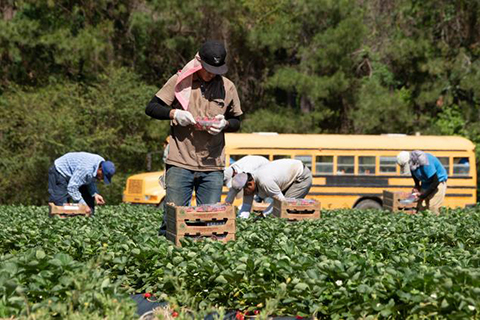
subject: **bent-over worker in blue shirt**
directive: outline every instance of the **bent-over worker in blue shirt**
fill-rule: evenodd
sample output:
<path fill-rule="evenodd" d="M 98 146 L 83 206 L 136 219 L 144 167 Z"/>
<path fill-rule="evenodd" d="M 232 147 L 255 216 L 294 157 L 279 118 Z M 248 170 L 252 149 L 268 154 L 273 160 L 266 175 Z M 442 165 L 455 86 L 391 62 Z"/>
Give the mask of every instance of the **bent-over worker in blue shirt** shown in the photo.
<path fill-rule="evenodd" d="M 417 150 L 411 152 L 403 151 L 397 155 L 397 162 L 401 169 L 401 173 L 408 173 L 407 164 L 415 183 L 415 187 L 411 192 L 417 195 L 417 211 L 428 209 L 438 215 L 446 194 L 446 185 L 448 177 L 446 170 L 437 158 L 432 154 Z M 426 205 L 422 205 L 424 201 Z"/>
<path fill-rule="evenodd" d="M 48 189 L 50 196 L 50 201 L 57 205 L 62 205 L 70 199 L 78 203 L 87 204 L 89 208 L 88 212 L 93 214 L 95 204 L 105 204 L 103 197 L 98 193 L 95 182 L 96 180 L 103 181 L 108 185 L 111 181 L 112 177 L 115 173 L 115 166 L 111 161 L 107 161 L 99 155 L 85 152 L 72 152 L 64 155 L 54 161 L 54 165 L 50 166 L 48 177 Z"/>

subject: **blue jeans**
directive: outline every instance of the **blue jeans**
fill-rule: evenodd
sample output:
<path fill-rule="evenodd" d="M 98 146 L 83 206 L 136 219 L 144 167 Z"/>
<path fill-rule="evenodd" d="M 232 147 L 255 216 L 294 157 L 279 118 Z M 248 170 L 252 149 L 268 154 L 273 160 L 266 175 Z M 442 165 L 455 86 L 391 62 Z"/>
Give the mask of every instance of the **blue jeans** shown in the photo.
<path fill-rule="evenodd" d="M 195 191 L 197 205 L 208 204 L 214 204 L 220 202 L 221 198 L 223 183 L 223 171 L 194 171 L 174 166 L 168 166 L 167 169 L 165 182 L 166 184 L 166 204 L 171 203 L 175 204 L 177 206 L 188 206 L 191 204 L 192 194 Z M 166 222 L 164 218 L 160 231 L 161 234 L 165 234 L 166 230 Z"/>

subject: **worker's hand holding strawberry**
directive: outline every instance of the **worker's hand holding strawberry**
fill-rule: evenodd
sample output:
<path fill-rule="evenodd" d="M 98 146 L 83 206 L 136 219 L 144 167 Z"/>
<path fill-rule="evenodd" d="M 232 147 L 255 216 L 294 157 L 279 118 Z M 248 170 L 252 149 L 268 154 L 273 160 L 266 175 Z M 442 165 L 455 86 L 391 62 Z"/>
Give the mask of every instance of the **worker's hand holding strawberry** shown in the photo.
<path fill-rule="evenodd" d="M 228 122 L 225 119 L 224 115 L 218 115 L 214 118 L 218 121 L 208 128 L 208 133 L 210 133 L 212 135 L 216 135 L 223 131 L 226 126 Z"/>

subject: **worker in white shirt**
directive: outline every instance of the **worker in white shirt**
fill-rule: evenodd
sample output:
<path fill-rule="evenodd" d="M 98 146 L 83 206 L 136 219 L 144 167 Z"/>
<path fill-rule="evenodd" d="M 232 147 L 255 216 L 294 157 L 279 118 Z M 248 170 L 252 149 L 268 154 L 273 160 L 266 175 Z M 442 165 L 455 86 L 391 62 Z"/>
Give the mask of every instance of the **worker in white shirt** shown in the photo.
<path fill-rule="evenodd" d="M 227 197 L 228 203 L 232 203 L 236 197 L 238 198 L 243 197 L 243 192 L 232 189 L 232 181 L 234 176 L 240 173 L 251 173 L 259 168 L 264 165 L 270 163 L 270 162 L 266 157 L 262 156 L 245 156 L 240 159 L 236 161 L 231 165 L 224 170 L 224 184 L 229 190 Z M 274 201 L 271 199 L 260 199 L 259 197 L 255 197 L 254 201 L 259 202 L 263 202 Z"/>
<path fill-rule="evenodd" d="M 239 217 L 245 218 L 249 217 L 252 206 L 254 195 L 257 195 L 263 199 L 270 197 L 281 201 L 290 198 L 300 199 L 305 197 L 308 193 L 312 184 L 312 175 L 310 169 L 303 164 L 300 160 L 288 159 L 276 160 L 262 166 L 252 173 L 240 173 L 234 176 L 231 189 L 237 192 L 230 193 L 226 200 L 227 203 L 232 203 L 235 195 L 243 189 L 244 193 L 243 204 L 239 213 Z M 273 203 L 263 212 L 266 215 L 270 214 L 273 208 Z"/>
<path fill-rule="evenodd" d="M 270 162 L 266 157 L 260 156 L 245 156 L 240 159 L 224 170 L 224 185 L 231 189 L 232 180 L 235 175 L 239 173 L 251 173 L 256 170 L 260 167 Z"/>

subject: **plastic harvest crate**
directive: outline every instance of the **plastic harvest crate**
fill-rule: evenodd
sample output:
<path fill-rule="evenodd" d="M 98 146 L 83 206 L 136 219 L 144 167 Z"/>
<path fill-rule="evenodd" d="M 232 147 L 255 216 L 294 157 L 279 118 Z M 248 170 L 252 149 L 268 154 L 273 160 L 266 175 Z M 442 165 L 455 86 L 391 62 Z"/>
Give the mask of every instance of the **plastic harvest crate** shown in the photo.
<path fill-rule="evenodd" d="M 52 216 L 58 216 L 61 218 L 71 217 L 76 216 L 90 216 L 90 213 L 87 213 L 87 210 L 88 206 L 83 204 L 68 204 L 68 203 L 61 206 L 58 206 L 53 203 L 49 203 L 49 215 Z"/>
<path fill-rule="evenodd" d="M 235 212 L 233 206 L 225 204 L 205 205 L 191 207 L 175 206 L 171 204 L 167 204 L 166 208 L 167 238 L 172 241 L 177 245 L 180 245 L 180 239 L 185 238 L 190 238 L 197 240 L 208 238 L 224 242 L 232 240 L 235 240 L 235 233 L 236 229 L 235 218 Z"/>
<path fill-rule="evenodd" d="M 383 193 L 383 208 L 390 211 L 395 212 L 404 212 L 410 214 L 416 213 L 417 202 L 415 202 L 408 204 L 403 204 L 399 202 L 408 198 L 410 194 L 403 192 L 392 192 L 384 190 Z"/>
<path fill-rule="evenodd" d="M 321 215 L 320 212 L 321 203 L 313 199 L 287 199 L 284 201 L 280 201 L 274 198 L 274 205 L 272 213 L 273 216 L 287 219 L 291 221 L 294 221 L 306 219 L 319 219 Z"/>

